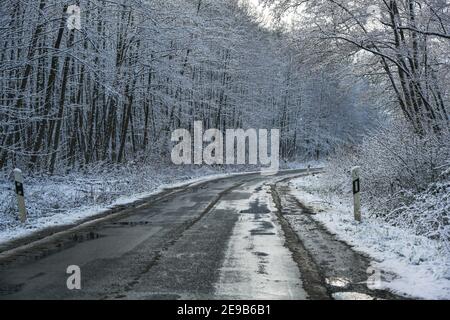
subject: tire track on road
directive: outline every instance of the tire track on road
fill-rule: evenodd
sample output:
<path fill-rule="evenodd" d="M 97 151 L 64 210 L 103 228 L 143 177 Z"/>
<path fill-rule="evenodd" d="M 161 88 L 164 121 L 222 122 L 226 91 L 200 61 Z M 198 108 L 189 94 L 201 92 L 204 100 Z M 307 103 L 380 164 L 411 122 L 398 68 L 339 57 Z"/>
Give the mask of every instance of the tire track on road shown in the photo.
<path fill-rule="evenodd" d="M 278 217 L 284 229 L 286 236 L 286 244 L 291 250 L 304 279 L 305 289 L 310 291 L 311 296 L 320 299 L 341 298 L 350 298 L 362 299 L 366 298 L 395 300 L 404 298 L 385 290 L 370 290 L 367 285 L 369 278 L 368 269 L 370 265 L 370 257 L 355 251 L 347 244 L 339 240 L 332 234 L 319 222 L 312 218 L 313 213 L 311 209 L 304 206 L 297 198 L 290 194 L 290 189 L 286 183 L 292 179 L 288 178 L 271 185 L 273 197 L 278 209 Z"/>

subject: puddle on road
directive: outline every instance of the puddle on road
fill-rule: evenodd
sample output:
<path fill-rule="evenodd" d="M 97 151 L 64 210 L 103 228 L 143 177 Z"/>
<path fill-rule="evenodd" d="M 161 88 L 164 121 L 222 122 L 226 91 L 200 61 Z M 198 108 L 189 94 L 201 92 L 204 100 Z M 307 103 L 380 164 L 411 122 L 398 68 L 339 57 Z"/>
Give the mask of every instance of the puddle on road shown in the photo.
<path fill-rule="evenodd" d="M 23 283 L 17 284 L 11 284 L 1 283 L 0 281 L 0 296 L 5 296 L 13 294 L 19 292 L 24 286 L 24 284 Z"/>
<path fill-rule="evenodd" d="M 254 200 L 256 201 L 251 201 L 249 205 L 250 205 L 250 208 L 246 210 L 241 210 L 240 213 L 259 214 L 267 214 L 271 212 L 268 208 L 267 204 L 263 203 L 260 203 L 260 199 L 258 198 Z"/>
<path fill-rule="evenodd" d="M 89 241 L 94 241 L 107 236 L 91 231 L 85 231 L 83 232 L 79 232 L 67 235 L 60 239 L 55 242 L 50 243 L 41 245 L 31 250 L 27 250 L 21 254 L 14 258 L 14 259 L 11 263 L 17 264 L 19 265 L 27 261 L 33 260 L 38 261 L 43 259 L 49 256 L 67 249 L 75 246 L 81 243 Z"/>
<path fill-rule="evenodd" d="M 119 222 L 110 223 L 114 226 L 135 227 L 136 226 L 148 225 L 151 222 L 147 221 L 121 221 Z"/>
<path fill-rule="evenodd" d="M 257 229 L 253 229 L 255 230 L 251 230 L 250 232 L 252 236 L 257 235 L 267 236 L 272 235 L 276 235 L 276 234 L 272 232 L 268 232 L 263 230 Z"/>
<path fill-rule="evenodd" d="M 269 255 L 267 253 L 261 252 L 253 252 L 256 256 L 261 257 L 266 257 Z"/>
<path fill-rule="evenodd" d="M 71 240 L 74 242 L 78 242 L 78 243 L 87 241 L 92 240 L 98 239 L 102 236 L 100 234 L 93 232 L 89 232 L 87 233 L 77 233 L 73 234 Z"/>
<path fill-rule="evenodd" d="M 252 236 L 257 235 L 275 235 L 274 231 L 273 233 L 274 226 L 272 222 L 263 220 L 261 221 L 257 221 L 263 219 L 263 215 L 255 215 L 255 222 L 259 223 L 258 227 L 251 230 L 250 229 L 250 233 Z M 270 218 L 270 216 L 266 214 L 265 213 L 266 218 Z M 271 230 L 273 231 L 269 231 L 270 230 Z"/>

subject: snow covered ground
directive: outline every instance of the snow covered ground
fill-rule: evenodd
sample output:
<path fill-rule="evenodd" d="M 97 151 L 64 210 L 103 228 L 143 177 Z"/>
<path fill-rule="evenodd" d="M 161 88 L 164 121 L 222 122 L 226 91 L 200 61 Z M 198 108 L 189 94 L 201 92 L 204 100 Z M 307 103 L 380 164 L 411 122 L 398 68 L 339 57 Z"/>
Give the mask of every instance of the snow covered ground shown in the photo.
<path fill-rule="evenodd" d="M 390 225 L 380 219 L 363 214 L 363 223 L 358 223 L 353 220 L 353 209 L 350 195 L 337 195 L 325 192 L 327 183 L 320 175 L 297 178 L 290 183 L 292 193 L 305 205 L 313 209 L 316 214 L 314 218 L 324 224 L 328 230 L 337 236 L 341 240 L 353 246 L 355 250 L 365 253 L 374 259 L 373 268 L 381 272 L 381 289 L 389 289 L 395 293 L 411 297 L 425 299 L 450 299 L 450 254 L 443 243 L 421 236 L 414 235 L 413 231 L 398 228 Z M 364 201 L 364 193 L 361 200 Z"/>

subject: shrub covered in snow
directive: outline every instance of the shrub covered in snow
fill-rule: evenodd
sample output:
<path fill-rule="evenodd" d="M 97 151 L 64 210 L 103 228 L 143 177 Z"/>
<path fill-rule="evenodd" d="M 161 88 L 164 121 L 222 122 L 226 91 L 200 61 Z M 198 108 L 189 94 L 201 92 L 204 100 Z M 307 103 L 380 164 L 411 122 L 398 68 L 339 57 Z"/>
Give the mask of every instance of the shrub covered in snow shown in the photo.
<path fill-rule="evenodd" d="M 350 176 L 350 168 L 357 165 L 361 166 L 362 177 L 361 190 L 364 204 L 369 213 L 383 218 L 394 225 L 412 229 L 417 234 L 444 241 L 449 249 L 448 242 L 450 238 L 449 216 L 450 206 L 450 135 L 445 133 L 422 136 L 415 134 L 406 126 L 398 122 L 394 122 L 386 126 L 378 128 L 376 133 L 368 135 L 360 146 L 353 148 L 342 148 L 331 161 L 326 174 L 329 182 L 328 192 L 340 193 L 351 197 Z"/>

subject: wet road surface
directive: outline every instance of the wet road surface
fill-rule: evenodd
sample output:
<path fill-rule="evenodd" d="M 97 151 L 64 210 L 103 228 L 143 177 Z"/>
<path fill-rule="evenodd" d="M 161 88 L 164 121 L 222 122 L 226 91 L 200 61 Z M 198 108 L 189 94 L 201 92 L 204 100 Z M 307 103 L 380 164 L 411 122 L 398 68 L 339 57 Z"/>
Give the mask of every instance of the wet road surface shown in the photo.
<path fill-rule="evenodd" d="M 159 197 L 143 201 L 137 206 L 104 218 L 75 227 L 34 242 L 18 244 L 0 254 L 0 299 L 321 299 L 340 298 L 347 288 L 356 289 L 356 293 L 373 297 L 396 298 L 385 292 L 372 292 L 365 286 L 351 284 L 363 281 L 369 263 L 368 259 L 354 252 L 308 218 L 308 212 L 290 196 L 284 182 L 307 173 L 298 169 L 269 177 L 256 174 L 242 175 L 194 184 L 166 191 Z M 81 268 L 81 290 L 68 290 L 66 283 L 69 276 L 66 271 L 71 264 Z M 344 288 L 335 285 L 340 278 L 351 283 Z M 304 229 L 292 228 L 291 223 L 303 225 Z"/>

